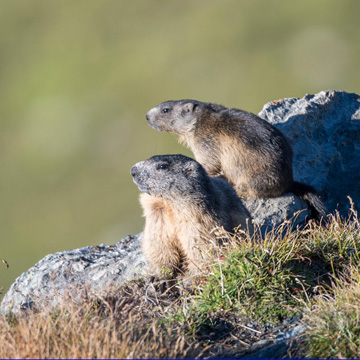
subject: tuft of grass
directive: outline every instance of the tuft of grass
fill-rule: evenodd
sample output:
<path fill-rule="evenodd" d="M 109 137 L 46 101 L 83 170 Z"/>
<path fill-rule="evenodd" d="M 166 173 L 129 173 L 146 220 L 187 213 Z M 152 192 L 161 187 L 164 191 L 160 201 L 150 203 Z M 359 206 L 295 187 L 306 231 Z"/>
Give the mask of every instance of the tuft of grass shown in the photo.
<path fill-rule="evenodd" d="M 64 299 L 64 305 L 59 309 L 37 313 L 31 313 L 20 316 L 9 315 L 0 317 L 0 358 L 100 358 L 181 358 L 192 357 L 191 352 L 195 347 L 187 342 L 180 329 L 175 325 L 164 327 L 155 316 L 150 315 L 153 311 L 147 307 L 141 296 L 135 294 L 134 289 L 121 289 L 116 296 L 110 296 L 105 298 L 87 299 L 77 304 L 72 303 L 70 299 Z"/>
<path fill-rule="evenodd" d="M 305 344 L 305 356 L 308 358 L 333 359 L 360 359 L 360 276 L 358 268 L 353 267 L 347 272 L 351 275 L 345 279 L 335 279 L 333 286 L 333 296 L 331 297 L 325 292 L 318 300 L 311 311 L 306 316 L 305 320 L 309 327 Z"/>
<path fill-rule="evenodd" d="M 348 266 L 360 263 L 360 226 L 356 211 L 353 211 L 354 216 L 348 219 L 344 220 L 337 214 L 332 216 L 324 229 L 317 227 L 311 227 L 304 232 L 304 251 L 304 255 L 313 262 L 322 267 L 318 272 L 323 272 L 330 271 L 335 276 L 346 270 Z"/>
<path fill-rule="evenodd" d="M 343 220 L 338 215 L 330 216 L 325 226 L 319 225 L 311 222 L 304 229 L 294 231 L 290 223 L 285 222 L 278 228 L 270 232 L 262 240 L 259 236 L 251 239 L 238 237 L 232 243 L 232 248 L 220 259 L 215 259 L 208 276 L 204 277 L 197 285 L 188 314 L 182 319 L 187 319 L 195 314 L 199 319 L 210 312 L 227 311 L 237 311 L 241 314 L 264 323 L 269 322 L 274 324 L 294 315 L 302 313 L 313 303 L 315 296 L 319 294 L 320 287 L 327 287 L 327 292 L 332 293 L 331 282 L 334 277 L 342 277 L 351 266 L 360 266 L 360 239 L 359 222 L 356 215 L 350 220 Z"/>
<path fill-rule="evenodd" d="M 293 315 L 297 314 L 301 311 L 302 305 L 308 301 L 307 291 L 310 287 L 305 281 L 306 270 L 299 265 L 301 250 L 300 232 L 292 232 L 288 223 L 284 223 L 282 227 L 267 234 L 264 239 L 238 239 L 234 242 L 231 250 L 221 259 L 213 264 L 209 275 L 203 284 L 199 285 L 195 296 L 194 309 L 196 313 L 204 314 L 211 312 L 234 310 L 250 318 L 258 320 L 264 323 L 268 322 L 275 323 Z"/>

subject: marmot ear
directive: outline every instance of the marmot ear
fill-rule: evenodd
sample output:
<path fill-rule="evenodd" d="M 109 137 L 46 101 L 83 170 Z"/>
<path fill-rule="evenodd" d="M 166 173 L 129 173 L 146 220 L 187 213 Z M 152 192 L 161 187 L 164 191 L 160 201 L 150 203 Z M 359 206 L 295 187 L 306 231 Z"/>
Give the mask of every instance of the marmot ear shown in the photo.
<path fill-rule="evenodd" d="M 184 167 L 184 174 L 188 176 L 194 175 L 198 166 L 198 164 L 194 161 L 190 161 L 186 163 Z"/>
<path fill-rule="evenodd" d="M 189 113 L 193 112 L 194 108 L 195 108 L 195 104 L 191 103 L 185 103 L 182 108 L 182 114 L 185 115 Z"/>

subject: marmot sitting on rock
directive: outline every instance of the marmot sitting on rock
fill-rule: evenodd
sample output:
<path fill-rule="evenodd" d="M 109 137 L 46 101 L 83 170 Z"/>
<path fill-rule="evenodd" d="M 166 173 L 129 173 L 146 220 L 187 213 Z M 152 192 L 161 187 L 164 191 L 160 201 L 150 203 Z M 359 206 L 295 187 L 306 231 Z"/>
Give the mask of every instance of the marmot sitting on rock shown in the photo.
<path fill-rule="evenodd" d="M 186 142 L 193 152 L 197 161 L 204 167 L 210 176 L 223 176 L 233 185 L 239 196 L 248 199 L 275 197 L 291 192 L 306 201 L 310 210 L 312 218 L 319 220 L 327 214 L 326 207 L 312 186 L 294 181 L 292 166 L 292 150 L 284 135 L 272 125 L 254 114 L 237 109 L 225 107 L 221 105 L 193 100 L 180 100 L 163 102 L 148 112 L 146 118 L 151 126 L 156 130 L 176 133 L 182 142 Z"/>
<path fill-rule="evenodd" d="M 203 270 L 208 260 L 217 253 L 218 246 L 222 240 L 229 236 L 228 232 L 233 232 L 238 227 L 251 233 L 253 229 L 250 215 L 232 187 L 226 180 L 219 178 L 211 178 L 200 164 L 194 160 L 182 155 L 159 155 L 138 163 L 132 167 L 131 172 L 134 181 L 142 192 L 140 199 L 146 219 L 144 232 L 142 238 L 142 247 L 144 254 L 152 268 L 162 275 L 167 275 L 186 270 L 193 274 Z"/>

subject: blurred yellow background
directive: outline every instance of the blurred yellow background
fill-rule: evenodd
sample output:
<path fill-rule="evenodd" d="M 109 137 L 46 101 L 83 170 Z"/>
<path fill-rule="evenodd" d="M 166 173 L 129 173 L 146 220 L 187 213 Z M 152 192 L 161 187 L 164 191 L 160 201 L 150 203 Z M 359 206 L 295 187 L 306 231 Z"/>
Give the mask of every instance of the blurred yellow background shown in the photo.
<path fill-rule="evenodd" d="M 165 100 L 187 98 L 216 102 L 258 113 L 266 102 L 286 97 L 300 97 L 326 89 L 336 89 L 359 93 L 360 25 L 360 0 L 354 0 L 135 0 L 0 0 L 0 162 L 0 226 L 1 236 L 0 257 L 10 264 L 9 270 L 0 262 L 0 288 L 6 291 L 15 278 L 49 253 L 101 243 L 112 244 L 129 234 L 140 233 L 144 222 L 137 199 L 139 191 L 133 183 L 129 172 L 132 165 L 155 154 L 180 153 L 192 156 L 189 151 L 177 143 L 176 136 L 156 132 L 148 126 L 144 116 L 149 109 Z"/>

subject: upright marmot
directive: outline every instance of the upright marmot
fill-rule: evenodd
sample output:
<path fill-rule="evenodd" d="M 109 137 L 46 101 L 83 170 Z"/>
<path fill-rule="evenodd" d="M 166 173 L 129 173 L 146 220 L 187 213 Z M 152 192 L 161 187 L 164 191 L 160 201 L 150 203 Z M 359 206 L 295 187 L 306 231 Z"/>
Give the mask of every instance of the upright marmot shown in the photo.
<path fill-rule="evenodd" d="M 311 212 L 312 217 L 319 220 L 326 215 L 326 208 L 314 188 L 309 185 L 294 181 L 292 166 L 292 150 L 284 135 L 272 125 L 254 114 L 237 109 L 225 107 L 221 105 L 193 100 L 180 100 L 161 103 L 146 114 L 146 118 L 151 126 L 156 130 L 176 133 L 180 137 L 180 141 L 187 143 L 193 152 L 197 161 L 201 164 L 211 176 L 224 176 L 235 188 L 239 196 L 246 198 L 259 198 L 276 197 L 288 192 L 293 193 L 306 201 Z"/>
<path fill-rule="evenodd" d="M 140 199 L 146 219 L 144 232 L 142 238 L 142 248 L 145 256 L 152 267 L 160 273 L 175 273 L 181 270 L 188 270 L 193 274 L 202 270 L 210 257 L 215 255 L 222 237 L 230 236 L 227 232 L 232 232 L 238 227 L 251 233 L 253 231 L 250 215 L 232 187 L 226 180 L 219 178 L 210 178 L 200 164 L 194 160 L 182 155 L 159 155 L 138 163 L 132 167 L 131 172 L 134 181 L 142 192 Z"/>

